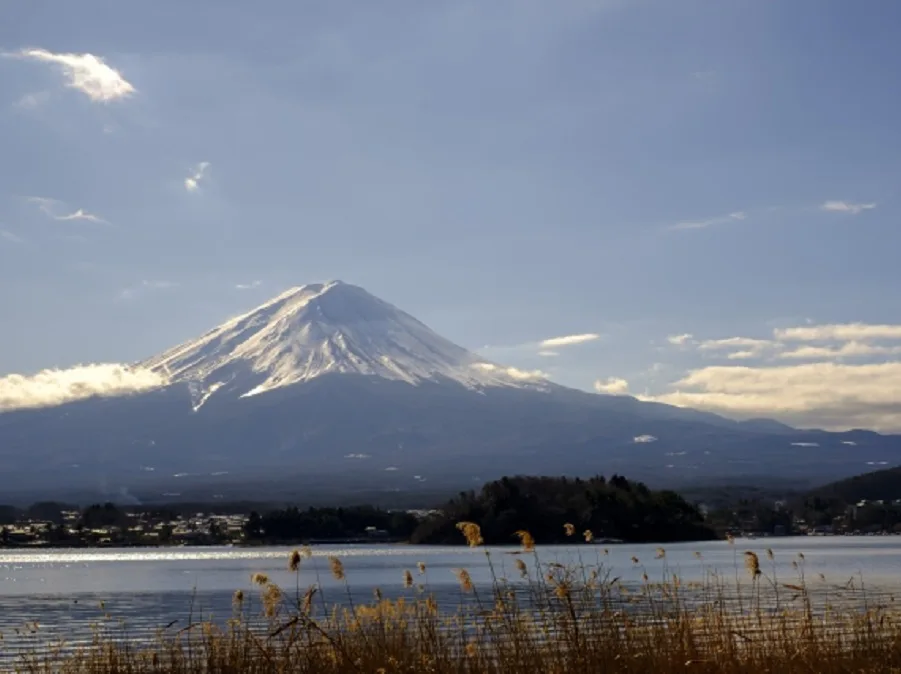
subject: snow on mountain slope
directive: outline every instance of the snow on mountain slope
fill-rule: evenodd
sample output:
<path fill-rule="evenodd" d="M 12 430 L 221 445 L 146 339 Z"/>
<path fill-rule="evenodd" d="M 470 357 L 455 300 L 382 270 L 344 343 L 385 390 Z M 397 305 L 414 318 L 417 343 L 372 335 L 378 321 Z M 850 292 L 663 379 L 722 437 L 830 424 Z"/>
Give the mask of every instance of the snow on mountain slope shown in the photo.
<path fill-rule="evenodd" d="M 536 372 L 525 372 L 491 363 L 441 337 L 411 316 L 358 287 L 338 281 L 292 288 L 250 312 L 232 319 L 195 340 L 185 343 L 140 364 L 164 375 L 172 382 L 191 382 L 196 394 L 195 411 L 218 390 L 226 386 L 245 397 L 307 381 L 328 373 L 350 373 L 382 377 L 414 384 L 426 380 L 448 379 L 472 389 L 497 386 L 542 389 L 552 386 Z"/>

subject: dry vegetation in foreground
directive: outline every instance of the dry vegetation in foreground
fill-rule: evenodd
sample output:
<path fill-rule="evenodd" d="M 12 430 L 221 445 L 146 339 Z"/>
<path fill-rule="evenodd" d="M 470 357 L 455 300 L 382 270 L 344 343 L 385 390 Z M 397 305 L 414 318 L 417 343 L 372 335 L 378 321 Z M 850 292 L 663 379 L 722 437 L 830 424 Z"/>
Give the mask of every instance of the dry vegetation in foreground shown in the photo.
<path fill-rule="evenodd" d="M 440 610 L 430 593 L 427 566 L 399 571 L 398 580 L 414 597 L 389 601 L 377 589 L 372 603 L 354 605 L 341 560 L 330 558 L 330 572 L 348 589 L 344 606 L 328 608 L 314 586 L 285 590 L 260 573 L 253 576 L 262 600 L 235 593 L 233 618 L 224 626 L 198 623 L 144 645 L 98 636 L 92 646 L 63 657 L 44 654 L 20 657 L 16 671 L 85 674 L 164 672 L 182 673 L 363 672 L 471 672 L 475 673 L 592 672 L 670 673 L 675 672 L 774 672 L 901 672 L 901 614 L 886 605 L 874 605 L 854 582 L 815 599 L 804 576 L 803 555 L 794 560 L 795 579 L 778 579 L 771 552 L 761 561 L 755 553 L 735 551 L 736 576 L 728 580 L 712 572 L 704 583 L 686 583 L 666 568 L 666 550 L 656 552 L 665 565 L 661 583 L 648 580 L 629 590 L 601 564 L 564 566 L 540 561 L 529 533 L 521 531 L 522 548 L 513 559 L 518 579 L 511 581 L 496 575 L 490 591 L 475 587 L 467 570 L 457 570 L 461 604 L 451 616 Z M 478 525 L 462 522 L 459 527 L 472 547 L 482 543 Z M 287 563 L 297 574 L 310 552 L 294 551 Z M 252 622 L 249 604 L 261 607 L 263 622 Z M 494 570 L 493 553 L 485 550 Z M 567 534 L 578 535 L 568 524 Z"/>

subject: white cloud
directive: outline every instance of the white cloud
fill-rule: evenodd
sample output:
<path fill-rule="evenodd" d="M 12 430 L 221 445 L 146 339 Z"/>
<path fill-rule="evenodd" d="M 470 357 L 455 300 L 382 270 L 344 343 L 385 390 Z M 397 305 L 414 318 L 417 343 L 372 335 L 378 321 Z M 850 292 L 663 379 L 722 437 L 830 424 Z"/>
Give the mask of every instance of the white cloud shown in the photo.
<path fill-rule="evenodd" d="M 885 431 L 901 431 L 901 362 L 858 364 L 839 364 L 826 362 L 772 367 L 712 366 L 694 370 L 669 386 L 674 392 L 642 398 L 675 405 L 705 410 L 737 418 L 773 417 L 791 425 L 836 430 L 863 428 Z"/>
<path fill-rule="evenodd" d="M 599 339 L 601 335 L 594 333 L 587 333 L 583 334 L 577 334 L 550 338 L 543 340 L 539 343 L 539 347 L 546 348 L 563 347 L 593 341 Z"/>
<path fill-rule="evenodd" d="M 184 183 L 185 189 L 189 192 L 194 192 L 198 190 L 200 182 L 204 180 L 206 172 L 211 163 L 203 161 L 196 165 L 189 177 L 185 178 Z"/>
<path fill-rule="evenodd" d="M 901 339 L 901 325 L 893 324 L 878 324 L 848 323 L 846 324 L 831 324 L 775 329 L 774 334 L 776 339 L 788 341 L 856 341 L 879 340 L 896 340 Z"/>
<path fill-rule="evenodd" d="M 856 215 L 866 210 L 871 210 L 877 207 L 877 203 L 854 203 L 838 200 L 831 200 L 823 203 L 820 207 L 822 211 L 845 213 Z"/>
<path fill-rule="evenodd" d="M 533 370 L 529 371 L 523 370 L 513 367 L 504 367 L 489 363 L 482 362 L 473 364 L 473 367 L 488 372 L 495 372 L 506 375 L 514 379 L 523 380 L 546 379 L 550 375 L 540 370 Z"/>
<path fill-rule="evenodd" d="M 746 220 L 748 216 L 746 212 L 738 211 L 725 215 L 697 221 L 682 221 L 668 227 L 671 230 L 694 230 Z"/>
<path fill-rule="evenodd" d="M 653 435 L 646 434 L 640 435 L 633 438 L 633 443 L 640 444 L 656 442 L 659 439 Z"/>
<path fill-rule="evenodd" d="M 5 56 L 35 60 L 59 66 L 68 79 L 68 86 L 80 90 L 92 100 L 99 102 L 108 102 L 129 97 L 136 92 L 134 86 L 125 79 L 120 72 L 107 65 L 103 59 L 91 54 L 55 53 L 42 49 L 26 49 Z"/>
<path fill-rule="evenodd" d="M 629 390 L 629 384 L 627 380 L 620 378 L 610 377 L 605 380 L 596 380 L 594 383 L 594 388 L 598 393 L 614 395 L 621 395 L 628 394 Z"/>
<path fill-rule="evenodd" d="M 259 288 L 262 284 L 262 280 L 255 280 L 249 283 L 239 283 L 235 285 L 235 289 L 242 290 L 247 290 Z"/>
<path fill-rule="evenodd" d="M 673 335 L 667 336 L 667 340 L 669 344 L 676 346 L 682 346 L 687 344 L 691 342 L 693 335 L 689 333 L 685 333 L 683 334 Z"/>
<path fill-rule="evenodd" d="M 816 442 L 792 442 L 790 446 L 805 447 L 818 447 L 821 445 Z"/>
<path fill-rule="evenodd" d="M 175 288 L 178 284 L 174 282 L 162 280 L 143 280 L 138 284 L 121 290 L 118 295 L 119 299 L 126 300 L 134 299 L 141 294 L 149 291 L 158 290 L 163 290 Z"/>
<path fill-rule="evenodd" d="M 144 369 L 134 369 L 122 364 L 90 364 L 63 370 L 45 370 L 33 375 L 10 375 L 0 378 L 0 410 L 9 410 L 50 406 L 96 396 L 109 397 L 129 394 L 164 386 L 168 381 L 158 373 Z"/>
<path fill-rule="evenodd" d="M 23 239 L 12 232 L 4 229 L 0 229 L 0 239 L 13 243 L 24 243 Z"/>

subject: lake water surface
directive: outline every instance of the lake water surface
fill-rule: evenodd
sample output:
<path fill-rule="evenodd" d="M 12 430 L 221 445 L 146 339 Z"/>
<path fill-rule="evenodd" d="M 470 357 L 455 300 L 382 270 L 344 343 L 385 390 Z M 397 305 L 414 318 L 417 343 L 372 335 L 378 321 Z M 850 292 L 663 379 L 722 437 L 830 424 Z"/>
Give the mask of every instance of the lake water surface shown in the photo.
<path fill-rule="evenodd" d="M 467 568 L 477 587 L 491 585 L 492 571 L 484 548 L 389 545 L 315 546 L 313 558 L 304 560 L 298 580 L 286 567 L 291 548 L 212 548 L 0 550 L 0 653 L 56 638 L 75 644 L 90 639 L 93 625 L 103 624 L 108 614 L 128 635 L 147 635 L 175 621 L 182 626 L 199 617 L 228 618 L 234 591 L 242 589 L 250 599 L 258 595 L 250 580 L 252 574 L 261 571 L 288 590 L 319 583 L 326 601 L 345 601 L 346 588 L 330 576 L 327 556 L 340 557 L 356 601 L 368 601 L 377 586 L 388 596 L 416 592 L 402 587 L 402 572 L 407 568 L 440 602 L 458 604 L 461 595 L 453 570 Z M 743 569 L 743 551 L 754 550 L 760 557 L 764 574 L 777 573 L 780 579 L 791 583 L 798 573 L 791 565 L 804 553 L 803 570 L 812 586 L 837 587 L 862 578 L 874 596 L 901 590 L 901 537 L 822 537 L 738 539 L 732 547 L 726 541 L 667 545 L 665 559 L 656 558 L 657 545 L 610 545 L 606 554 L 602 545 L 538 546 L 541 562 L 602 564 L 624 584 L 640 584 L 643 573 L 659 581 L 665 567 L 684 581 L 703 580 L 712 571 L 748 582 Z M 490 548 L 494 572 L 498 577 L 519 578 L 513 566 L 515 548 Z M 415 571 L 418 561 L 427 565 L 423 577 Z M 37 635 L 22 627 L 37 622 Z M 772 548 L 776 562 L 766 559 L 766 548 Z"/>

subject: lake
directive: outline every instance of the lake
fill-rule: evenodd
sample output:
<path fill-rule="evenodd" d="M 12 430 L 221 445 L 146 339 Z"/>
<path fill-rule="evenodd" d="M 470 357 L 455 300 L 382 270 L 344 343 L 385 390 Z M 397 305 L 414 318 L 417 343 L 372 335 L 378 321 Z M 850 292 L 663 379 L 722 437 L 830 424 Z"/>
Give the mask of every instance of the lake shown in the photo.
<path fill-rule="evenodd" d="M 91 639 L 93 625 L 115 625 L 115 629 L 132 636 L 146 636 L 174 622 L 181 627 L 200 617 L 229 618 L 232 596 L 240 588 L 252 602 L 259 592 L 251 583 L 251 574 L 261 572 L 292 593 L 299 581 L 286 567 L 291 548 L 179 548 L 15 550 L 0 551 L 0 649 L 8 653 L 57 638 L 76 645 Z M 667 545 L 665 559 L 656 558 L 657 545 L 607 545 L 603 545 L 539 546 L 538 553 L 543 562 L 602 564 L 625 585 L 640 584 L 644 572 L 653 580 L 661 580 L 665 567 L 684 581 L 702 580 L 712 571 L 749 583 L 743 567 L 743 551 L 754 550 L 760 557 L 763 573 L 772 575 L 774 568 L 781 582 L 792 582 L 798 576 L 791 563 L 803 552 L 805 574 L 812 587 L 835 588 L 862 577 L 871 596 L 886 596 L 901 588 L 901 537 L 813 537 L 738 539 L 733 547 L 724 541 Z M 388 597 L 416 591 L 403 588 L 402 572 L 407 568 L 441 603 L 457 605 L 462 597 L 453 570 L 467 568 L 477 588 L 490 586 L 492 574 L 484 548 L 389 545 L 324 545 L 313 548 L 314 557 L 303 561 L 299 579 L 301 589 L 318 582 L 326 602 L 346 601 L 345 585 L 331 578 L 327 557 L 334 554 L 342 560 L 355 602 L 369 601 L 376 586 Z M 513 566 L 515 547 L 490 547 L 495 572 L 498 577 L 519 578 Z M 417 562 L 426 564 L 426 575 L 417 574 Z M 767 560 L 765 549 L 772 548 L 776 561 Z M 39 626 L 36 632 L 23 626 L 35 623 Z"/>

